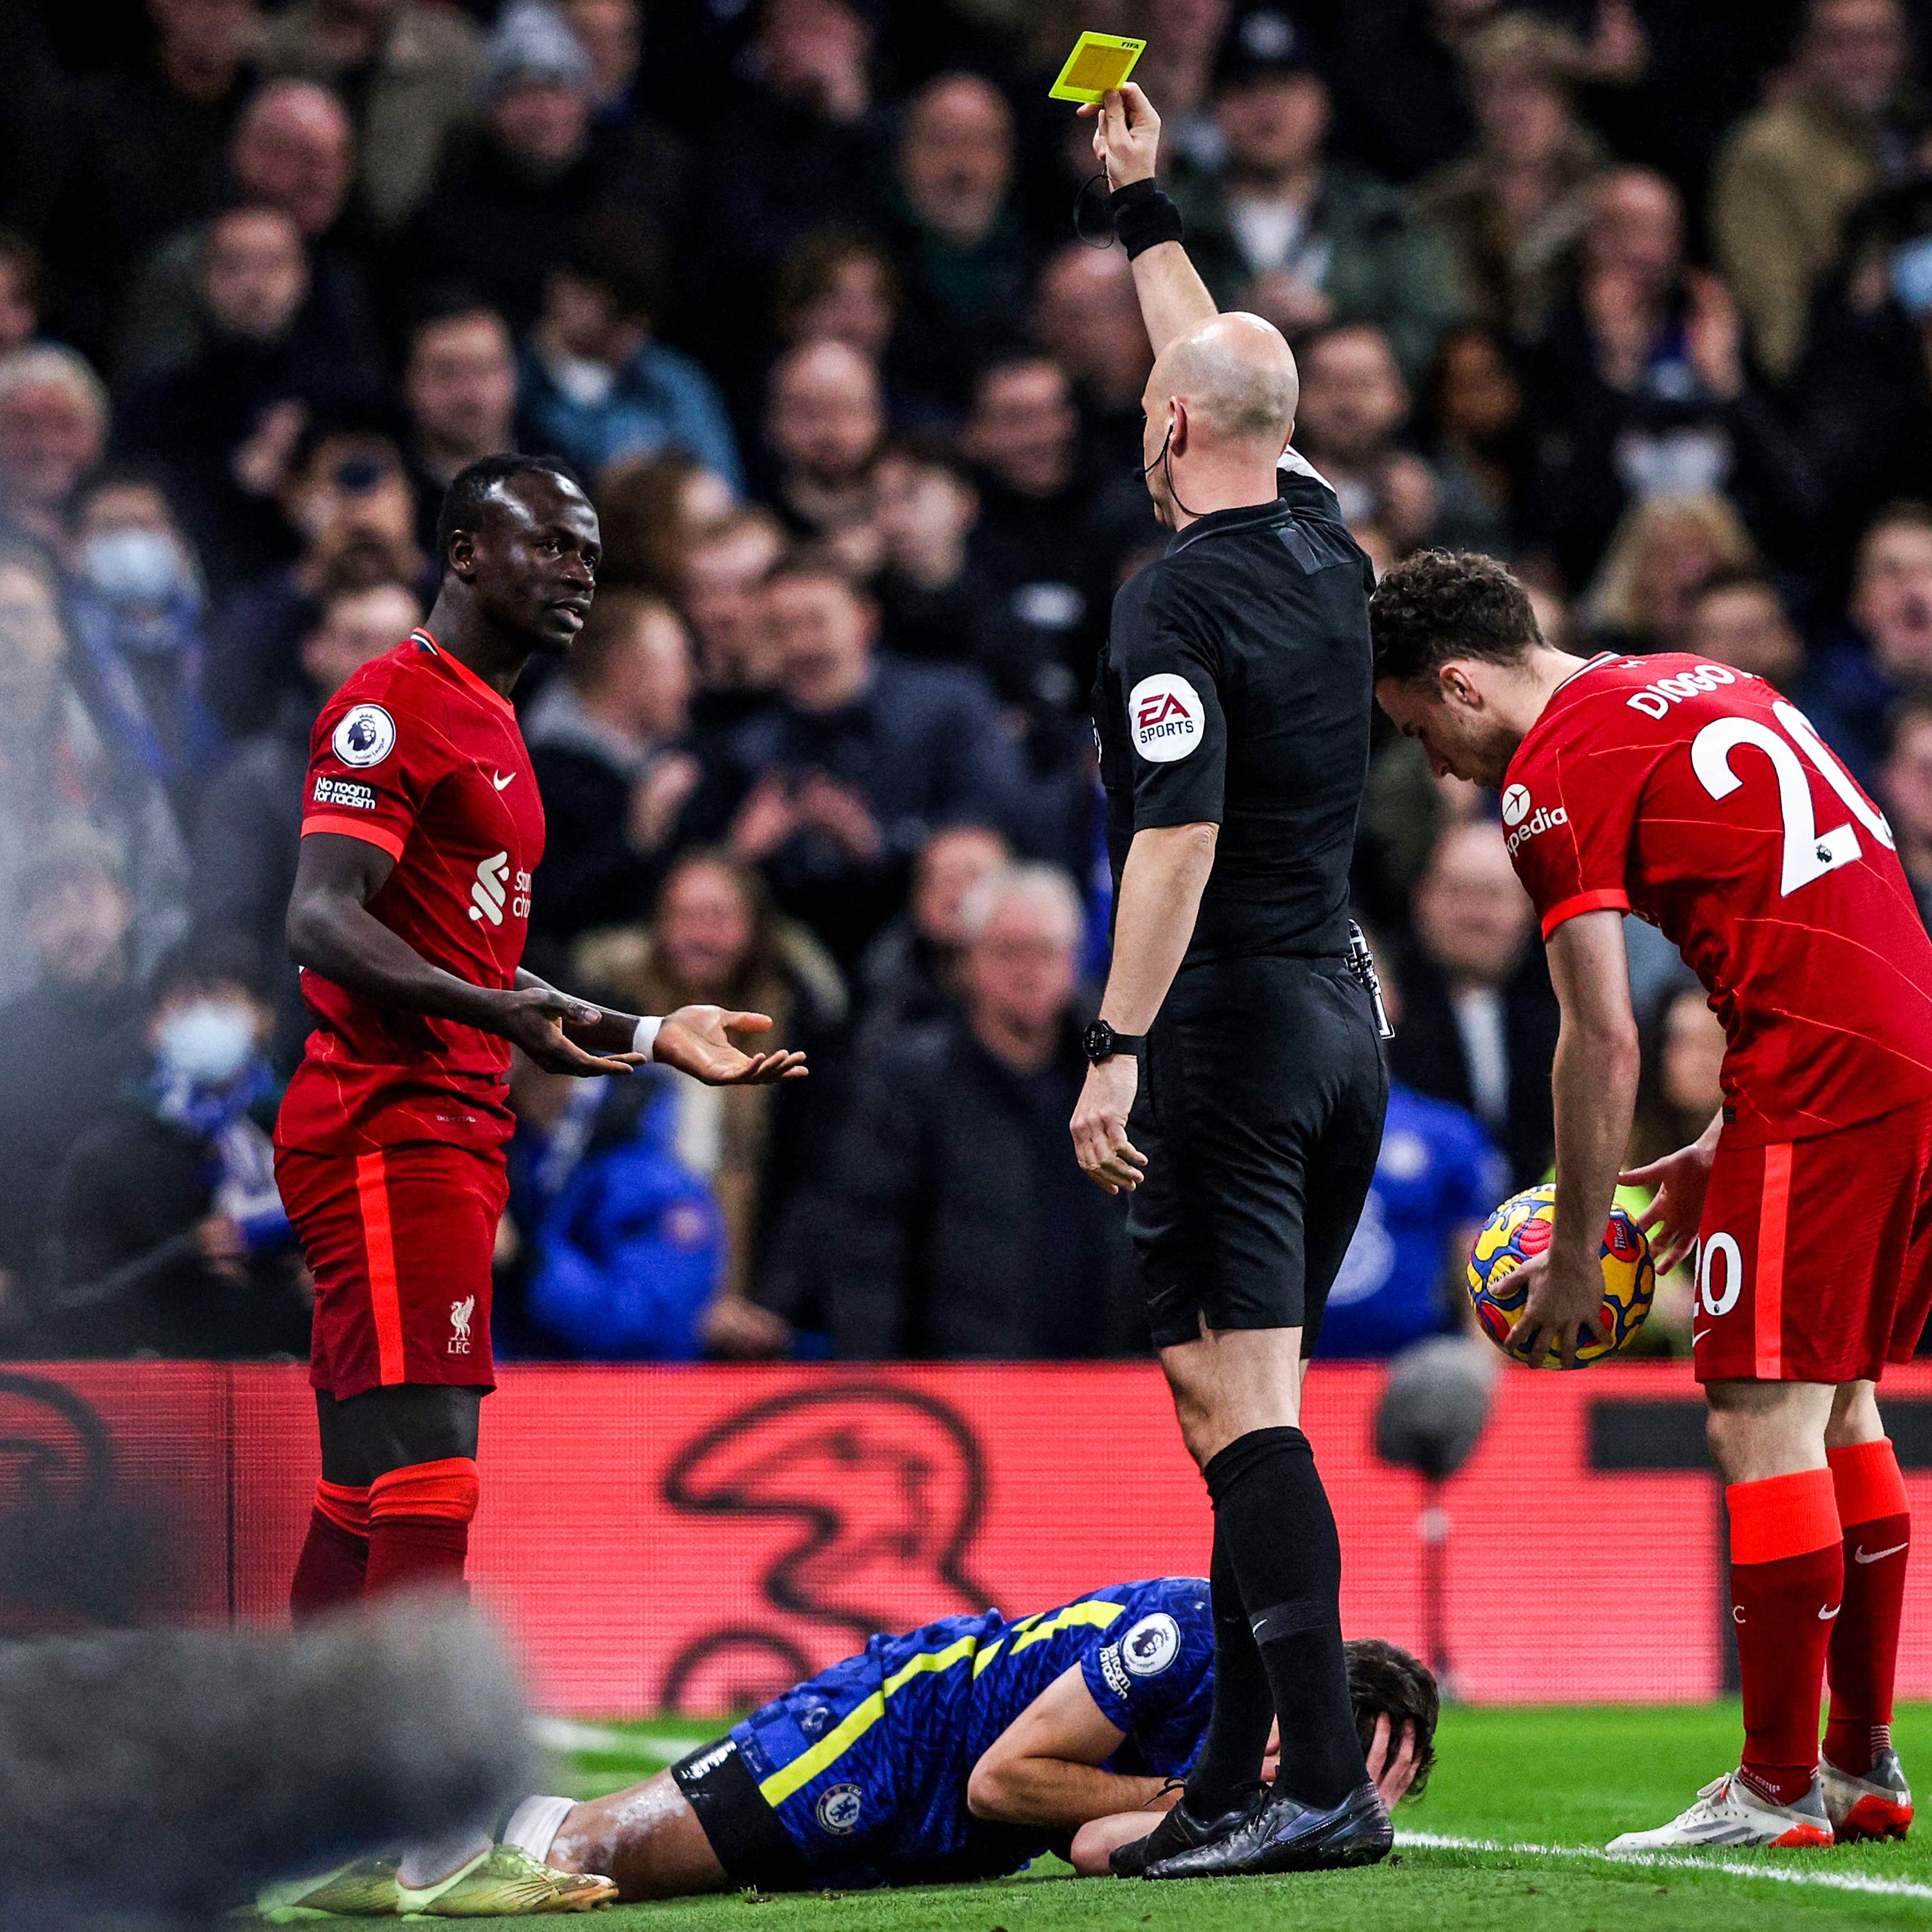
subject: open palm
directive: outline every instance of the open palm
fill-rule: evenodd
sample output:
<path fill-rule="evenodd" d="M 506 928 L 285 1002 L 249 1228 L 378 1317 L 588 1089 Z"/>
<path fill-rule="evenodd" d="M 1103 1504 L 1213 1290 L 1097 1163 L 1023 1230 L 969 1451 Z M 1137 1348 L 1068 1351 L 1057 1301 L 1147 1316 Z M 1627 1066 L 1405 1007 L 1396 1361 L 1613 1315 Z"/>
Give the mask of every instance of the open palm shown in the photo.
<path fill-rule="evenodd" d="M 691 1005 L 678 1009 L 663 1019 L 652 1050 L 653 1058 L 712 1085 L 750 1085 L 806 1077 L 805 1054 L 791 1051 L 746 1052 L 732 1036 L 769 1031 L 773 1023 L 766 1015 L 736 1012 L 710 1005 Z"/>

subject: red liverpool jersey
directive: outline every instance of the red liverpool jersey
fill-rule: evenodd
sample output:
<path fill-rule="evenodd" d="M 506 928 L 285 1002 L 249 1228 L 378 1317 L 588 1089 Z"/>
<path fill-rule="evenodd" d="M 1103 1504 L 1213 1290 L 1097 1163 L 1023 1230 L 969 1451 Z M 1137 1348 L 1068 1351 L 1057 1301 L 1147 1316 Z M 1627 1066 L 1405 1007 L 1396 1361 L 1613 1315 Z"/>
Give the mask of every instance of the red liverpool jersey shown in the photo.
<path fill-rule="evenodd" d="M 1501 801 L 1504 832 L 1515 866 L 1548 934 L 1567 919 L 1594 908 L 1630 909 L 1663 930 L 1698 976 L 1726 1030 L 1726 1144 L 1765 1144 L 1822 1134 L 1932 1096 L 1932 951 L 1884 819 L 1798 710 L 1760 678 L 1671 653 L 1642 659 L 1600 656 L 1559 686 L 1511 760 Z"/>
<path fill-rule="evenodd" d="M 302 831 L 364 839 L 393 856 L 395 867 L 368 910 L 430 963 L 472 984 L 504 989 L 513 985 L 526 943 L 532 876 L 542 852 L 545 824 L 533 772 L 512 706 L 423 632 L 362 668 L 326 703 L 313 731 Z M 418 1139 L 496 1145 L 513 1129 L 506 1100 L 508 1042 L 470 1026 L 383 1004 L 305 970 L 302 989 L 318 1023 L 284 1101 L 277 1127 L 279 1144 L 318 1151 L 358 1152 Z"/>

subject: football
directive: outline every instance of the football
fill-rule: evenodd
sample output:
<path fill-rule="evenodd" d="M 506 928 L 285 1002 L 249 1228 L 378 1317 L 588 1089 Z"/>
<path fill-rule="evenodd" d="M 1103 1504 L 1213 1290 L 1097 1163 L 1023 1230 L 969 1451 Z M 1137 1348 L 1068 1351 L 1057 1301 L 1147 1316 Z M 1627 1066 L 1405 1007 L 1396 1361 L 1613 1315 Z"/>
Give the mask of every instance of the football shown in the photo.
<path fill-rule="evenodd" d="M 1544 1251 L 1552 1236 L 1556 1189 L 1552 1183 L 1524 1190 L 1504 1202 L 1493 1212 L 1473 1246 L 1466 1271 L 1467 1293 L 1484 1332 L 1499 1348 L 1505 1348 L 1526 1304 L 1527 1290 L 1513 1279 L 1528 1258 Z M 1647 1236 L 1624 1208 L 1613 1205 L 1599 1249 L 1604 1288 L 1600 1322 L 1607 1339 L 1585 1342 L 1576 1352 L 1580 1367 L 1622 1351 L 1633 1340 L 1651 1309 L 1655 1291 L 1654 1268 Z M 1558 1370 L 1564 1365 L 1553 1345 L 1537 1366 Z"/>

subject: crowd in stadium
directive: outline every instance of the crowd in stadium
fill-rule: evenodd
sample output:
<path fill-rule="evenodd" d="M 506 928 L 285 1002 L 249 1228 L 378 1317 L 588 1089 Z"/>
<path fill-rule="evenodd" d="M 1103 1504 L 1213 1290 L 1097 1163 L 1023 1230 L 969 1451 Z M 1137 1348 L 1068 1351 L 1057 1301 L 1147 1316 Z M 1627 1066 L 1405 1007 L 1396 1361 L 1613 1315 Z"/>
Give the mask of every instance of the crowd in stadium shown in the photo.
<path fill-rule="evenodd" d="M 1932 20 L 1923 0 L 149 0 L 0 6 L 0 1352 L 301 1356 L 308 1308 L 264 1130 L 305 1028 L 282 940 L 311 722 L 326 694 L 420 621 L 434 596 L 440 493 L 466 462 L 506 448 L 561 454 L 593 490 L 606 545 L 596 609 L 574 654 L 518 693 L 548 817 L 530 963 L 559 983 L 650 1013 L 694 1000 L 765 1011 L 812 1060 L 806 1083 L 717 1092 L 667 1071 L 582 1083 L 521 1066 L 496 1320 L 500 1352 L 561 1358 L 1089 1357 L 1139 1348 L 1122 1210 L 1076 1172 L 1066 1136 L 1107 921 L 1088 690 L 1114 592 L 1162 542 L 1138 472 L 1148 344 L 1081 123 L 1046 88 L 1078 28 L 1136 34 L 1190 248 L 1216 297 L 1281 326 L 1300 358 L 1298 448 L 1329 477 L 1378 566 L 1427 544 L 1493 551 L 1534 584 L 1545 634 L 1574 649 L 1682 650 L 1763 675 L 1795 700 L 1888 813 L 1908 875 L 1932 910 Z M 1355 876 L 1400 1023 L 1382 1172 L 1330 1312 L 1326 1352 L 1373 1355 L 1456 1323 L 1448 1262 L 1471 1222 L 1548 1168 L 1556 1003 L 1492 796 L 1448 780 L 1392 734 L 1378 754 Z M 1633 982 L 1647 1030 L 1636 1156 L 1691 1138 L 1714 1109 L 1722 1034 L 1666 942 L 1630 921 Z"/>

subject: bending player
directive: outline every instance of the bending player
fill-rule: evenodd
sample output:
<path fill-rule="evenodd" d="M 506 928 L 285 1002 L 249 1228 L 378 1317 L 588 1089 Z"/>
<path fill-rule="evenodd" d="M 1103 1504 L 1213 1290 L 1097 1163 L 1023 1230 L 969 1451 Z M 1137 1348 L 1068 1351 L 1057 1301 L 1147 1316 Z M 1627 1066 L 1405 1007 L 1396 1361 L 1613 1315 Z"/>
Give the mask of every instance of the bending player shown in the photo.
<path fill-rule="evenodd" d="M 692 1006 L 658 1020 L 610 1011 L 568 997 L 520 969 L 544 817 L 510 694 L 532 656 L 567 653 L 591 604 L 602 549 L 597 515 L 582 490 L 554 460 L 502 455 L 472 464 L 451 484 L 440 518 L 442 588 L 426 627 L 356 674 L 326 706 L 314 729 L 287 938 L 317 1024 L 283 1104 L 276 1131 L 278 1183 L 316 1283 L 311 1366 L 321 1440 L 322 1478 L 290 1594 L 298 1618 L 395 1587 L 460 1584 L 478 1488 L 479 1402 L 494 1383 L 490 1328 L 492 1247 L 506 1189 L 502 1146 L 513 1128 L 506 1085 L 512 1045 L 554 1073 L 620 1076 L 655 1058 L 716 1084 L 800 1077 L 802 1055 L 743 1052 L 734 1040 L 769 1027 L 764 1016 Z M 320 1888 L 328 1899 L 370 1896 L 380 1910 L 533 1910 L 532 1875 L 490 1864 L 487 1842 L 360 1867 Z"/>
<path fill-rule="evenodd" d="M 1108 1587 L 1056 1610 L 1008 1622 L 995 1612 L 948 1618 L 902 1636 L 874 1638 L 864 1651 L 770 1702 L 716 1742 L 638 1786 L 592 1802 L 534 1796 L 512 1812 L 504 1837 L 520 1856 L 562 1872 L 608 1873 L 628 1900 L 751 1887 L 777 1891 L 964 1881 L 1010 1874 L 1048 1850 L 1068 1854 L 1084 1875 L 1106 1874 L 1112 1848 L 1147 1835 L 1172 1803 L 1201 1743 L 1211 1698 L 1214 1636 L 1208 1585 L 1198 1578 L 1167 1578 Z M 1419 1794 L 1433 1763 L 1438 1692 L 1430 1672 L 1395 1646 L 1366 1640 L 1347 1646 L 1350 1688 L 1358 1732 L 1385 1804 Z"/>
<path fill-rule="evenodd" d="M 1492 559 L 1434 553 L 1412 556 L 1383 578 L 1372 604 L 1378 700 L 1398 727 L 1424 744 L 1435 770 L 1502 788 L 1502 816 L 1516 871 L 1538 910 L 1562 1017 L 1554 1070 L 1558 1198 L 1551 1244 L 1522 1270 L 1530 1292 L 1514 1340 L 1528 1360 L 1592 1333 L 1602 1292 L 1598 1251 L 1630 1125 L 1638 1059 L 1621 925 L 1634 910 L 1676 941 L 1726 1028 L 1723 1108 L 1697 1143 L 1623 1178 L 1658 1189 L 1648 1216 L 1660 1271 L 1696 1250 L 1694 1365 L 1709 1400 L 1709 1442 L 1728 1485 L 1732 1586 L 1746 1732 L 1742 1761 L 1670 1824 L 1615 1840 L 1624 1850 L 1704 1844 L 1806 1846 L 1906 1833 L 1913 1808 L 1888 1730 L 1910 1531 L 1906 1492 L 1874 1397 L 1884 1364 L 1911 1355 L 1932 1304 L 1932 951 L 1886 821 L 1798 712 L 1762 680 L 1679 654 L 1579 659 L 1545 645 L 1521 585 Z M 1818 1708 L 1828 1668 L 1832 1701 L 1820 1775 Z"/>

